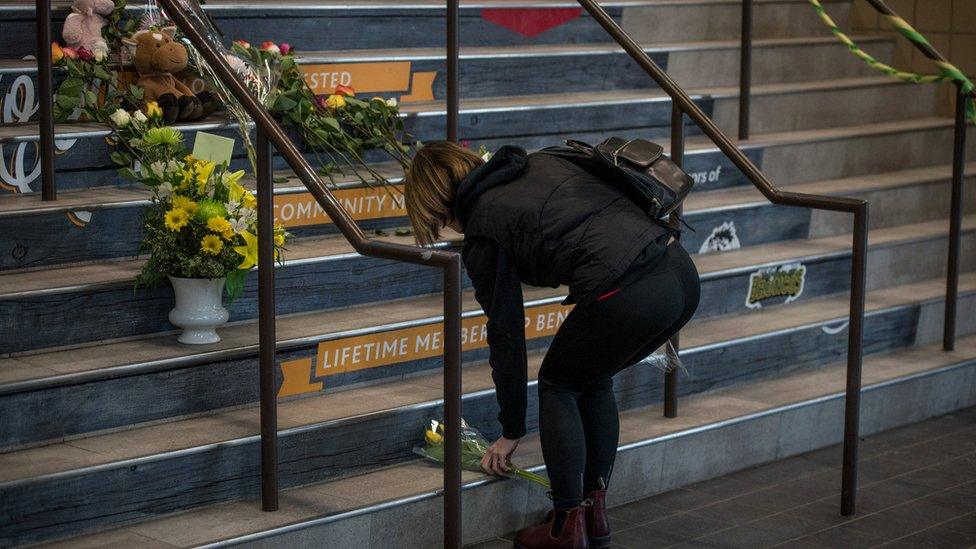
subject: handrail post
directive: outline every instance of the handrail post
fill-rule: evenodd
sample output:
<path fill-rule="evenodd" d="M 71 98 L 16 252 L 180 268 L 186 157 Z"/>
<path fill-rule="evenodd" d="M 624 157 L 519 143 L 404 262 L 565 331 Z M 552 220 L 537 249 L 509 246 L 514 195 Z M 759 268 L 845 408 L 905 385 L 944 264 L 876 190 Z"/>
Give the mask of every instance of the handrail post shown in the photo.
<path fill-rule="evenodd" d="M 866 285 L 867 245 L 869 210 L 867 202 L 862 202 L 861 206 L 854 211 L 854 221 L 851 282 L 851 294 L 849 323 L 846 390 L 841 501 L 841 513 L 844 517 L 854 515 L 856 508 L 857 478 L 859 439 L 859 422 L 863 344 L 863 333 Z"/>
<path fill-rule="evenodd" d="M 684 128 L 684 116 L 679 104 L 672 102 L 670 158 L 678 166 L 682 166 L 685 145 Z M 678 373 L 675 369 L 665 372 L 664 393 L 664 416 L 670 418 L 677 417 L 677 393 Z M 676 352 L 680 349 L 680 333 L 676 333 L 670 340 Z M 671 221 L 674 225 L 678 223 L 677 217 L 681 212 L 681 206 L 671 217 Z"/>
<path fill-rule="evenodd" d="M 256 130 L 258 222 L 259 348 L 260 414 L 261 434 L 261 483 L 262 507 L 264 511 L 277 511 L 278 505 L 277 450 L 276 331 L 274 256 L 274 222 L 273 203 L 274 197 L 272 163 L 272 146 L 265 132 L 258 126 Z"/>
<path fill-rule="evenodd" d="M 462 479 L 460 438 L 461 434 L 461 290 L 461 265 L 460 256 L 453 256 L 443 270 L 444 308 L 444 407 L 446 435 L 445 441 L 444 496 L 444 549 L 460 549 L 462 541 L 461 508 L 461 485 Z"/>
<path fill-rule="evenodd" d="M 53 66 L 51 56 L 51 9 L 50 0 L 36 0 L 37 50 L 37 61 L 39 92 L 39 141 L 38 148 L 42 187 L 41 190 L 42 200 L 47 201 L 56 200 L 54 133 L 53 102 Z"/>
<path fill-rule="evenodd" d="M 738 134 L 740 141 L 749 139 L 750 129 L 751 81 L 752 65 L 753 4 L 752 0 L 743 0 L 742 7 L 740 61 L 740 84 Z"/>
<path fill-rule="evenodd" d="M 957 314 L 958 285 L 960 266 L 961 231 L 963 190 L 965 171 L 965 147 L 967 126 L 966 113 L 966 104 L 968 97 L 963 91 L 961 85 L 957 84 L 954 137 L 953 162 L 947 268 L 947 281 L 944 324 L 943 347 L 946 352 L 954 350 Z"/>
<path fill-rule="evenodd" d="M 459 0 L 447 0 L 447 10 L 446 23 L 447 31 L 446 44 L 447 70 L 446 74 L 447 82 L 446 112 L 447 128 L 447 140 L 454 142 L 458 142 L 459 116 Z"/>

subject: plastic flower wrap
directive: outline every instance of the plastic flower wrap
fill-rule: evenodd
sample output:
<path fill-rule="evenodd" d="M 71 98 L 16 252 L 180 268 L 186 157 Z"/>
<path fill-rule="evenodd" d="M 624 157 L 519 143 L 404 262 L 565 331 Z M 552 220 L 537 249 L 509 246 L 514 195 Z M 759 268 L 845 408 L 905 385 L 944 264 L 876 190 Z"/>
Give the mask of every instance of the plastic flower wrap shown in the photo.
<path fill-rule="evenodd" d="M 476 429 L 470 426 L 462 419 L 461 424 L 461 464 L 463 469 L 471 471 L 484 472 L 481 466 L 482 460 L 489 446 L 487 439 Z M 424 431 L 425 447 L 415 447 L 414 452 L 423 457 L 439 463 L 443 464 L 445 449 L 444 445 L 445 427 L 442 421 L 432 419 Z M 544 477 L 516 467 L 509 463 L 510 476 L 524 479 L 541 485 L 550 489 L 550 484 Z"/>
<path fill-rule="evenodd" d="M 229 50 L 223 46 L 222 36 L 196 0 L 182 0 L 184 4 L 197 26 L 225 59 L 253 96 L 266 107 L 270 107 L 276 100 L 278 84 L 282 75 L 280 47 L 270 42 L 263 43 L 260 48 L 243 41 L 235 41 Z M 210 65 L 201 54 L 188 40 L 184 40 L 193 69 L 199 73 L 208 86 L 218 97 L 228 113 L 238 123 L 240 135 L 255 173 L 257 172 L 256 161 L 256 151 L 250 136 L 250 128 L 253 122 L 247 112 Z"/>
<path fill-rule="evenodd" d="M 661 370 L 666 373 L 674 372 L 679 370 L 683 372 L 687 375 L 690 375 L 679 356 L 670 339 L 659 352 L 656 352 L 645 358 L 641 362 Z"/>

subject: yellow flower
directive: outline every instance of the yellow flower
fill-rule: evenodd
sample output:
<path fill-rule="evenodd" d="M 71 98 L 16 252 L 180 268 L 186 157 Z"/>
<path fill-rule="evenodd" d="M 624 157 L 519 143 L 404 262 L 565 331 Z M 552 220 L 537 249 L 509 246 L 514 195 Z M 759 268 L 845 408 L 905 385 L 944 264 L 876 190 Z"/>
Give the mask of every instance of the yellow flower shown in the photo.
<path fill-rule="evenodd" d="M 257 199 L 253 193 L 247 192 L 242 198 L 242 203 L 244 207 L 250 209 L 254 209 L 257 205 Z"/>
<path fill-rule="evenodd" d="M 158 117 L 162 117 L 163 113 L 161 108 L 156 101 L 150 101 L 145 104 L 145 113 L 147 117 L 151 118 Z"/>
<path fill-rule="evenodd" d="M 346 101 L 343 95 L 334 94 L 327 97 L 326 104 L 330 109 L 339 109 L 346 106 Z"/>
<path fill-rule="evenodd" d="M 239 184 L 235 181 L 228 184 L 229 192 L 229 201 L 235 204 L 241 201 L 244 196 L 245 196 L 246 192 L 245 188 Z"/>
<path fill-rule="evenodd" d="M 195 170 L 195 178 L 198 190 L 199 193 L 203 194 L 207 184 L 216 166 L 213 162 L 205 161 L 198 161 Z"/>
<path fill-rule="evenodd" d="M 275 234 L 274 237 L 274 242 L 276 246 L 284 246 L 285 242 L 285 235 L 283 234 Z"/>
<path fill-rule="evenodd" d="M 190 215 L 192 215 L 197 211 L 198 205 L 191 199 L 187 197 L 179 195 L 174 195 L 173 200 L 172 199 L 174 209 L 181 209 L 185 211 Z"/>
<path fill-rule="evenodd" d="M 182 173 L 182 180 L 178 188 L 185 189 L 190 189 L 195 182 L 195 170 L 191 167 L 183 168 Z"/>
<path fill-rule="evenodd" d="M 222 217 L 215 217 L 210 218 L 207 222 L 207 226 L 210 231 L 220 234 L 223 238 L 228 239 L 233 238 L 234 232 L 229 221 Z"/>
<path fill-rule="evenodd" d="M 190 219 L 190 215 L 187 211 L 180 208 L 175 208 L 167 212 L 164 217 L 165 221 L 165 226 L 172 231 L 178 231 L 185 227 Z"/>
<path fill-rule="evenodd" d="M 212 255 L 216 255 L 219 254 L 223 247 L 223 241 L 218 236 L 210 234 L 203 237 L 201 241 L 201 250 L 205 253 Z"/>
<path fill-rule="evenodd" d="M 245 246 L 235 246 L 234 250 L 244 258 L 238 268 L 241 269 L 249 269 L 257 265 L 258 259 L 258 242 L 256 236 L 248 231 L 240 232 L 245 242 Z"/>
<path fill-rule="evenodd" d="M 51 49 L 52 62 L 55 66 L 63 59 L 65 55 L 63 50 L 57 42 L 52 42 Z"/>
<path fill-rule="evenodd" d="M 430 429 L 425 429 L 425 438 L 428 444 L 434 445 L 441 444 L 443 440 L 443 436 Z"/>
<path fill-rule="evenodd" d="M 222 177 L 223 182 L 229 187 L 233 185 L 237 185 L 239 181 L 245 173 L 244 170 L 239 170 L 235 172 L 227 172 L 225 171 Z"/>

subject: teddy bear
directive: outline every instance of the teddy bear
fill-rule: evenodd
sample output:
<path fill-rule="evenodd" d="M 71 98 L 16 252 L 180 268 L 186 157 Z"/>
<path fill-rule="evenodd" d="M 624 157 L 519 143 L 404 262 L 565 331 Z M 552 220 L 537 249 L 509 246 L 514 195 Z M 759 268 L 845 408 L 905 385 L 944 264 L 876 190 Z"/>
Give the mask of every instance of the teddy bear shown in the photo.
<path fill-rule="evenodd" d="M 62 36 L 68 46 L 74 48 L 85 48 L 93 53 L 100 52 L 106 55 L 109 50 L 108 46 L 102 35 L 102 29 L 106 23 L 106 19 L 102 16 L 110 14 L 114 8 L 114 0 L 75 0 L 72 5 L 71 12 L 66 18 L 62 32 Z"/>
<path fill-rule="evenodd" d="M 169 124 L 179 121 L 192 121 L 201 119 L 215 110 L 215 102 L 207 91 L 198 98 L 182 81 L 173 76 L 188 67 L 188 53 L 183 45 L 174 40 L 175 26 L 159 30 L 143 30 L 136 33 L 129 39 L 124 40 L 125 44 L 134 48 L 133 64 L 138 74 L 137 84 L 144 89 L 144 102 L 156 101 L 162 109 L 164 121 Z"/>

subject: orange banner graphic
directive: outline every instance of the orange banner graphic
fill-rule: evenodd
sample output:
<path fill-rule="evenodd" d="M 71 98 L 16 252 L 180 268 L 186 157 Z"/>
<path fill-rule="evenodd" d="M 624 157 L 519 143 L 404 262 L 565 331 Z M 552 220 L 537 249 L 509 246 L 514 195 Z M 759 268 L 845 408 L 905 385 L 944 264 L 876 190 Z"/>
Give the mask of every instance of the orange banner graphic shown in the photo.
<path fill-rule="evenodd" d="M 361 187 L 334 191 L 334 195 L 355 220 L 366 220 L 405 216 L 406 212 L 403 200 L 402 186 L 397 185 L 394 189 Z M 274 205 L 275 222 L 288 228 L 326 224 L 333 222 L 311 194 L 306 192 L 275 196 Z"/>
<path fill-rule="evenodd" d="M 332 93 L 338 85 L 351 86 L 357 93 L 388 92 L 403 92 L 409 90 L 410 83 L 411 61 L 399 61 L 397 62 L 321 64 L 300 65 L 304 73 L 306 81 L 313 92 L 317 95 L 326 95 Z"/>

